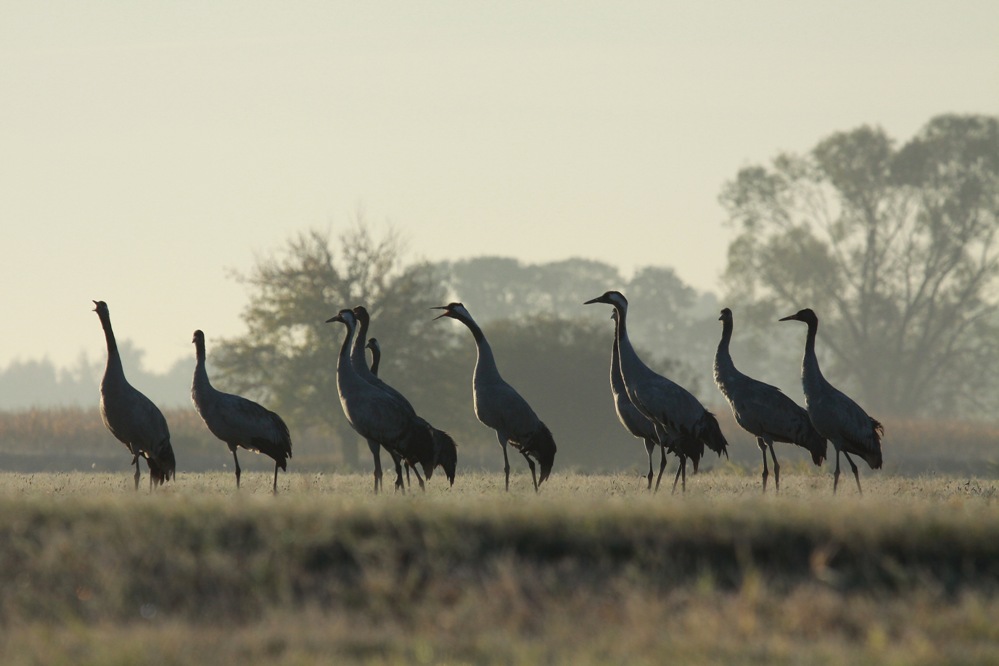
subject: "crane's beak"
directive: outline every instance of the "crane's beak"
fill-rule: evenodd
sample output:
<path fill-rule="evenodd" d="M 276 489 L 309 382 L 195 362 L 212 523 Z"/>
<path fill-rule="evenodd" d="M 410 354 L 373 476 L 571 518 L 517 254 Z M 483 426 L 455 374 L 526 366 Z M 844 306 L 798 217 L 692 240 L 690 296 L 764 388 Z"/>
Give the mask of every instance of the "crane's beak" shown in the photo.
<path fill-rule="evenodd" d="M 584 304 L 605 303 L 608 301 L 604 300 L 603 296 L 601 296 L 589 300 L 583 303 Z"/>
<path fill-rule="evenodd" d="M 797 317 L 795 313 L 794 315 L 790 315 L 779 319 L 778 321 L 782 321 L 797 320 Z"/>
<path fill-rule="evenodd" d="M 430 308 L 432 310 L 444 310 L 444 312 L 436 317 L 433 318 L 434 321 L 441 318 L 450 316 L 450 312 L 447 306 L 435 306 Z"/>
<path fill-rule="evenodd" d="M 338 314 L 328 319 L 327 319 L 325 323 L 338 322 L 342 322 L 344 321 L 341 314 L 339 312 Z"/>

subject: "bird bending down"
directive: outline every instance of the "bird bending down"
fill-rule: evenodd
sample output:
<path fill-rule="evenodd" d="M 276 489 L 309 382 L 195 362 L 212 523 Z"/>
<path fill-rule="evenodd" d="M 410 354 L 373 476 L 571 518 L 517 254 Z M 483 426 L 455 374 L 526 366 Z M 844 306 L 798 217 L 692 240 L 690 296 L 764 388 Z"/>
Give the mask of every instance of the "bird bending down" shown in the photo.
<path fill-rule="evenodd" d="M 434 442 L 434 467 L 441 466 L 453 487 L 456 469 L 457 453 L 456 443 L 447 433 L 436 428 L 417 414 L 411 403 L 402 393 L 379 378 L 376 371 L 378 363 L 374 364 L 375 370 L 370 369 L 366 362 L 364 349 L 369 346 L 365 342 L 370 322 L 370 315 L 364 306 L 355 306 L 352 310 L 356 321 L 357 329 L 351 350 L 351 365 L 355 373 L 367 382 L 380 389 L 396 400 L 421 424 L 429 430 Z M 376 491 L 381 484 L 380 444 L 372 440 L 367 440 L 374 459 Z M 393 454 L 397 475 L 396 488 L 402 488 L 402 459 Z M 380 361 L 380 351 L 377 341 L 374 341 L 373 357 Z M 424 482 L 416 471 L 420 488 L 424 490 Z M 410 466 L 406 465 L 406 473 L 408 477 Z"/>
<path fill-rule="evenodd" d="M 192 336 L 197 356 L 192 387 L 192 399 L 199 414 L 212 434 L 227 444 L 234 458 L 237 490 L 240 486 L 241 470 L 237 454 L 238 447 L 257 453 L 263 453 L 275 461 L 274 478 L 272 490 L 276 495 L 278 470 L 287 470 L 287 458 L 292 457 L 292 444 L 288 428 L 279 415 L 246 398 L 217 390 L 210 383 L 206 368 L 206 354 L 204 333 L 197 329 Z"/>
<path fill-rule="evenodd" d="M 108 354 L 107 363 L 100 387 L 100 413 L 105 426 L 133 455 L 132 463 L 135 467 L 134 482 L 137 490 L 140 478 L 139 457 L 146 458 L 150 474 L 150 490 L 174 477 L 176 464 L 167 423 L 162 413 L 153 402 L 127 382 L 111 324 L 108 306 L 104 301 L 93 301 L 105 335 Z"/>
<path fill-rule="evenodd" d="M 833 443 L 837 456 L 834 478 L 834 494 L 837 490 L 840 473 L 840 453 L 846 456 L 856 480 L 858 491 L 862 493 L 858 469 L 849 454 L 861 456 L 872 469 L 880 469 L 882 465 L 881 439 L 884 433 L 882 424 L 870 416 L 850 398 L 830 384 L 821 373 L 815 350 L 815 344 L 818 326 L 818 318 L 812 310 L 806 308 L 784 318 L 779 321 L 800 321 L 807 324 L 807 333 L 802 366 L 802 380 L 807 413 L 816 430 L 824 437 Z"/>
<path fill-rule="evenodd" d="M 656 445 L 660 445 L 661 455 L 659 472 L 654 490 L 658 491 L 666 463 L 667 450 L 691 459 L 696 474 L 700 458 L 703 453 L 703 444 L 690 436 L 671 437 L 661 428 L 639 411 L 628 396 L 620 368 L 620 352 L 618 340 L 618 316 L 616 310 L 612 310 L 611 318 L 615 323 L 615 333 L 613 341 L 610 374 L 610 384 L 616 412 L 620 423 L 634 436 L 643 440 L 648 455 L 649 469 L 647 476 L 647 489 L 652 489 L 653 469 L 653 453 Z M 683 466 L 678 467 L 673 486 L 674 492 Z"/>
<path fill-rule="evenodd" d="M 397 400 L 381 389 L 369 383 L 356 372 L 350 360 L 351 344 L 353 340 L 357 321 L 351 309 L 343 309 L 326 322 L 341 322 L 347 330 L 337 359 L 336 380 L 340 403 L 348 422 L 355 431 L 367 440 L 372 440 L 414 465 L 418 464 L 422 467 L 427 478 L 431 478 L 435 464 L 434 443 L 430 430 Z"/>
<path fill-rule="evenodd" d="M 618 318 L 616 335 L 619 347 L 622 377 L 630 400 L 640 412 L 662 429 L 664 437 L 679 438 L 691 438 L 721 455 L 727 455 L 727 442 L 714 415 L 705 409 L 697 399 L 687 390 L 649 368 L 639 357 L 634 349 L 627 332 L 627 317 L 628 301 L 621 292 L 612 290 L 583 304 L 605 303 L 615 308 Z M 684 491 L 685 485 L 687 455 L 677 446 L 680 463 L 678 475 L 682 475 Z"/>
<path fill-rule="evenodd" d="M 716 384 L 729 403 L 737 423 L 748 432 L 756 437 L 763 459 L 762 486 L 765 493 L 769 474 L 767 456 L 768 449 L 773 462 L 775 491 L 779 492 L 780 468 L 773 445 L 775 441 L 795 444 L 809 451 L 815 465 L 821 465 L 826 456 L 827 441 L 812 425 L 807 412 L 778 388 L 749 377 L 736 369 L 729 350 L 734 325 L 732 311 L 728 308 L 723 308 L 718 319 L 722 322 L 722 336 L 717 349 L 714 361 L 714 377 Z"/>
<path fill-rule="evenodd" d="M 504 455 L 505 488 L 509 490 L 510 465 L 506 445 L 511 444 L 523 455 L 531 471 L 535 491 L 550 476 L 557 448 L 550 430 L 537 416 L 525 399 L 500 376 L 490 345 L 482 331 L 462 303 L 454 302 L 447 305 L 433 308 L 444 312 L 434 319 L 449 317 L 462 323 L 471 331 L 477 347 L 477 358 L 473 373 L 472 389 L 473 393 L 473 405 L 476 416 L 483 424 L 495 430 Z M 540 477 L 536 474 L 535 459 L 540 466 Z"/>

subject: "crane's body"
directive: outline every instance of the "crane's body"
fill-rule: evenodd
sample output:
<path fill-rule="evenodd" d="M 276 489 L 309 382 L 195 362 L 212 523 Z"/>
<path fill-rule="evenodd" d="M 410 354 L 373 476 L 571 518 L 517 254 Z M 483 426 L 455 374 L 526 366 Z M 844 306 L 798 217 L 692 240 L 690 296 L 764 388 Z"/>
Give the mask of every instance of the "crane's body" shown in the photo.
<path fill-rule="evenodd" d="M 418 422 L 416 416 L 383 390 L 368 382 L 356 372 L 350 359 L 351 344 L 355 334 L 356 318 L 351 310 L 345 309 L 326 321 L 343 323 L 347 329 L 338 357 L 336 376 L 337 389 L 342 409 L 351 427 L 363 437 L 372 440 L 414 465 L 421 465 L 427 478 L 432 476 L 434 465 L 433 439 L 428 428 Z"/>
<path fill-rule="evenodd" d="M 818 325 L 818 318 L 812 310 L 807 308 L 783 318 L 779 321 L 801 321 L 807 324 L 807 334 L 802 366 L 802 380 L 807 412 L 811 422 L 819 433 L 833 444 L 837 454 L 836 467 L 834 473 L 834 494 L 837 490 L 840 473 L 840 453 L 845 456 L 853 471 L 859 492 L 862 492 L 857 467 L 849 455 L 854 454 L 864 459 L 872 469 L 880 469 L 882 465 L 881 439 L 884 431 L 882 424 L 870 416 L 853 400 L 830 384 L 822 375 L 815 350 Z"/>
<path fill-rule="evenodd" d="M 610 373 L 610 384 L 616 413 L 620 422 L 635 437 L 643 440 L 649 461 L 649 470 L 647 475 L 648 489 L 652 489 L 653 469 L 653 454 L 656 446 L 660 445 L 661 454 L 659 471 L 654 488 L 658 491 L 663 473 L 667 463 L 666 456 L 667 451 L 672 451 L 679 456 L 690 458 L 696 473 L 700 458 L 703 454 L 703 444 L 694 438 L 687 436 L 681 437 L 671 436 L 661 427 L 647 417 L 631 402 L 621 373 L 620 352 L 618 337 L 618 317 L 617 310 L 612 310 L 612 318 L 615 323 L 615 333 L 612 346 L 612 355 Z M 674 490 L 683 468 L 680 464 L 674 482 Z"/>
<path fill-rule="evenodd" d="M 192 341 L 196 349 L 196 363 L 192 385 L 192 399 L 199 414 L 212 434 L 226 443 L 233 456 L 237 488 L 240 486 L 241 468 L 238 461 L 237 448 L 241 447 L 249 451 L 266 455 L 275 461 L 273 492 L 277 492 L 278 469 L 287 470 L 287 459 L 292 456 L 292 444 L 288 428 L 279 415 L 244 397 L 219 391 L 212 386 L 207 373 L 206 364 L 205 337 L 202 330 L 195 330 Z"/>
<path fill-rule="evenodd" d="M 373 356 L 380 361 L 380 348 L 375 340 L 372 346 L 365 343 L 370 322 L 368 310 L 362 306 L 356 306 L 352 310 L 358 325 L 350 356 L 352 368 L 361 378 L 383 391 L 398 402 L 403 409 L 410 413 L 417 422 L 428 429 L 434 443 L 434 465 L 442 468 L 452 486 L 454 482 L 457 458 L 457 447 L 453 439 L 445 432 L 435 427 L 418 415 L 410 402 L 403 394 L 380 378 L 375 370 L 366 365 L 365 347 L 373 346 Z M 368 444 L 375 462 L 375 476 L 376 490 L 380 483 L 381 472 L 380 455 L 377 442 L 369 440 Z M 402 488 L 402 460 L 393 454 L 397 475 L 396 488 Z M 421 488 L 425 487 L 418 471 L 414 470 Z M 410 466 L 407 465 L 407 478 Z"/>
<path fill-rule="evenodd" d="M 691 393 L 671 380 L 655 372 L 642 361 L 634 349 L 627 331 L 628 300 L 618 291 L 609 291 L 599 297 L 589 300 L 585 304 L 604 303 L 616 308 L 617 324 L 616 336 L 618 344 L 622 376 L 628 396 L 634 406 L 645 416 L 663 429 L 666 436 L 679 442 L 692 438 L 719 454 L 727 454 L 727 443 L 713 414 L 705 409 Z M 685 487 L 685 471 L 687 455 L 679 451 L 680 469 Z"/>
<path fill-rule="evenodd" d="M 730 353 L 730 345 L 734 324 L 731 310 L 724 307 L 719 318 L 723 323 L 723 330 L 714 361 L 714 376 L 716 384 L 729 403 L 737 423 L 748 432 L 756 437 L 763 459 L 762 484 L 765 493 L 769 473 L 767 459 L 768 449 L 773 462 L 775 482 L 775 489 L 779 492 L 780 468 L 773 445 L 775 441 L 795 444 L 806 449 L 810 452 L 814 464 L 821 465 L 826 456 L 827 440 L 813 427 L 806 410 L 798 405 L 778 388 L 743 374 L 736 368 Z"/>
<path fill-rule="evenodd" d="M 108 354 L 107 362 L 100 386 L 100 413 L 104 424 L 114 437 L 124 444 L 133 457 L 132 463 L 135 467 L 134 482 L 137 490 L 140 478 L 139 457 L 146 459 L 150 474 L 150 489 L 172 478 L 175 473 L 176 463 L 166 419 L 156 405 L 143 394 L 127 382 L 110 320 L 109 309 L 104 301 L 94 301 L 95 311 L 99 316 L 105 336 Z"/>
<path fill-rule="evenodd" d="M 474 412 L 479 421 L 495 431 L 503 451 L 506 490 L 509 490 L 509 475 L 510 469 L 506 445 L 511 444 L 523 455 L 531 471 L 535 490 L 549 477 L 552 468 L 557 447 L 549 429 L 539 418 L 529 404 L 500 374 L 490 345 L 481 329 L 461 302 L 435 308 L 445 311 L 436 318 L 449 317 L 459 321 L 469 328 L 476 343 L 477 357 L 472 379 L 473 406 Z M 535 459 L 540 466 L 540 478 L 536 474 Z"/>

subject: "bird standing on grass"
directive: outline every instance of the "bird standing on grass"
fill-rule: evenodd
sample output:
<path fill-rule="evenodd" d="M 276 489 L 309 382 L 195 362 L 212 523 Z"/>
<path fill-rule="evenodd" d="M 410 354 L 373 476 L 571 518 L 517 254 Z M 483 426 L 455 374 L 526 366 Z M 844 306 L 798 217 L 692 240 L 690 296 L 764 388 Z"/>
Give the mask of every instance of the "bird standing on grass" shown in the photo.
<path fill-rule="evenodd" d="M 192 336 L 196 351 L 196 360 L 192 388 L 192 398 L 196 408 L 211 433 L 228 445 L 234 459 L 237 490 L 240 486 L 241 470 L 237 455 L 237 448 L 242 447 L 246 450 L 267 455 L 275 461 L 273 492 L 277 493 L 278 468 L 287 470 L 287 458 L 292 457 L 292 444 L 288 428 L 280 417 L 257 403 L 237 395 L 222 392 L 211 386 L 206 369 L 206 354 L 204 333 L 197 329 Z"/>
<path fill-rule="evenodd" d="M 705 409 L 697 399 L 687 390 L 649 368 L 636 353 L 627 332 L 627 319 L 628 301 L 620 292 L 611 290 L 583 304 L 605 303 L 615 308 L 618 318 L 616 335 L 618 340 L 622 377 L 630 400 L 646 417 L 662 428 L 666 435 L 675 438 L 693 438 L 717 453 L 727 455 L 727 442 L 714 415 Z M 677 476 L 682 475 L 684 491 L 686 472 L 686 455 L 679 451 L 680 465 Z"/>
<path fill-rule="evenodd" d="M 535 492 L 548 477 L 552 469 L 557 448 L 550 430 L 537 416 L 525 399 L 501 377 L 490 346 L 481 329 L 461 303 L 454 302 L 447 305 L 433 308 L 443 310 L 442 314 L 435 318 L 450 317 L 464 324 L 472 332 L 477 348 L 477 358 L 473 373 L 473 405 L 476 416 L 483 424 L 495 430 L 504 455 L 505 488 L 509 490 L 510 465 L 506 446 L 511 443 L 524 457 L 531 471 Z M 540 477 L 537 477 L 535 459 L 540 466 Z"/>
<path fill-rule="evenodd" d="M 350 358 L 351 346 L 355 333 L 357 321 L 351 309 L 343 309 L 326 322 L 338 322 L 344 324 L 346 331 L 337 360 L 336 381 L 341 406 L 350 426 L 366 440 L 372 440 L 413 465 L 420 464 L 428 480 L 432 475 L 435 463 L 434 441 L 430 430 L 397 400 L 381 389 L 369 383 L 356 372 Z M 422 481 L 418 471 L 414 468 L 418 480 Z"/>
<path fill-rule="evenodd" d="M 817 315 L 810 309 L 806 308 L 786 317 L 780 318 L 780 322 L 794 320 L 804 322 L 808 326 L 802 366 L 802 380 L 807 412 L 814 427 L 822 436 L 832 442 L 837 454 L 836 466 L 834 474 L 834 494 L 837 490 L 840 473 L 840 452 L 845 456 L 854 474 L 858 489 L 862 493 L 858 469 L 849 454 L 861 456 L 872 469 L 880 469 L 882 465 L 881 439 L 884 433 L 882 424 L 870 416 L 850 398 L 830 384 L 821 373 L 815 350 L 818 322 Z"/>
<path fill-rule="evenodd" d="M 815 465 L 821 465 L 826 456 L 827 444 L 825 439 L 813 426 L 806 411 L 776 387 L 754 379 L 738 371 L 733 362 L 729 348 L 734 326 L 732 311 L 728 308 L 723 308 L 718 319 L 723 323 L 722 336 L 717 349 L 714 362 L 714 376 L 716 384 L 729 403 L 737 423 L 748 432 L 756 437 L 763 459 L 762 486 L 765 493 L 769 474 L 767 456 L 768 449 L 773 462 L 775 491 L 779 492 L 780 468 L 773 446 L 774 441 L 792 443 L 808 450 Z"/>
<path fill-rule="evenodd" d="M 120 356 L 111 324 L 108 306 L 104 301 L 93 301 L 105 335 L 108 354 L 106 367 L 100 386 L 100 413 L 105 426 L 133 455 L 132 463 L 135 467 L 134 482 L 137 490 L 140 478 L 139 457 L 146 458 L 150 474 L 150 490 L 174 477 L 176 464 L 167 423 L 162 413 L 150 399 L 129 384 L 125 377 Z"/>

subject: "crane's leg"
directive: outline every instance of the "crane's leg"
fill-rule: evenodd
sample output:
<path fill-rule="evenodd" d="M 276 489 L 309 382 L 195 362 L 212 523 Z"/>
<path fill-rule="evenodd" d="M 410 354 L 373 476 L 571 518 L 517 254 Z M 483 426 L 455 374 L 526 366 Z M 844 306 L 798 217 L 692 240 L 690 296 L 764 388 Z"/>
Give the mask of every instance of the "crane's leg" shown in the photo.
<path fill-rule="evenodd" d="M 685 493 L 686 473 L 686 456 L 682 454 L 679 456 L 680 460 L 672 490 L 672 494 L 675 494 L 677 482 L 682 477 L 682 493 Z"/>
<path fill-rule="evenodd" d="M 395 488 L 397 491 L 401 490 L 405 494 L 406 489 L 403 481 L 402 472 L 402 466 L 401 457 L 394 453 L 391 454 L 394 461 L 397 477 L 395 484 Z"/>
<path fill-rule="evenodd" d="M 410 466 L 408 462 L 404 466 L 406 474 L 406 485 L 411 487 L 410 472 Z M 423 483 L 421 478 L 420 483 L 421 488 L 423 488 Z M 414 473 L 417 473 L 418 478 L 419 476 L 418 471 L 414 469 Z"/>
<path fill-rule="evenodd" d="M 757 437 L 758 446 L 761 450 L 763 466 L 762 479 L 762 487 L 763 493 L 765 493 L 769 474 L 767 456 L 766 444 L 762 437 Z"/>
<path fill-rule="evenodd" d="M 534 488 L 537 494 L 539 488 L 536 473 L 536 467 L 534 461 L 525 453 L 521 452 L 527 462 L 532 474 L 532 479 L 534 484 Z"/>
<path fill-rule="evenodd" d="M 662 476 L 667 465 L 667 451 L 665 446 L 661 446 L 661 457 L 659 471 L 656 482 L 655 488 L 655 492 L 658 492 Z"/>
<path fill-rule="evenodd" d="M 425 492 L 425 485 L 424 481 L 419 472 L 419 470 L 414 467 L 413 472 L 418 480 L 419 486 L 421 490 Z M 410 466 L 407 462 L 406 466 L 407 474 L 407 481 L 408 483 L 408 478 Z"/>
<path fill-rule="evenodd" d="M 508 458 L 507 445 L 508 441 L 506 437 L 498 433 L 497 434 L 498 440 L 502 449 L 504 460 L 505 486 L 506 491 L 509 491 L 509 486 L 510 466 Z"/>
<path fill-rule="evenodd" d="M 237 491 L 240 487 L 241 469 L 238 460 L 236 449 L 233 447 L 231 450 L 233 454 L 234 461 L 235 467 L 235 473 L 237 485 Z"/>
<path fill-rule="evenodd" d="M 844 455 L 849 463 L 855 477 L 859 493 L 862 494 L 862 491 L 859 479 L 859 474 L 858 469 L 856 465 L 851 458 L 848 453 L 844 452 Z"/>
<path fill-rule="evenodd" d="M 649 469 L 647 477 L 648 485 L 646 490 L 651 490 L 652 486 L 652 481 L 654 476 L 653 469 L 653 455 L 656 444 L 653 440 L 647 438 L 644 440 L 649 462 Z"/>
<path fill-rule="evenodd" d="M 834 473 L 834 494 L 836 494 L 838 486 L 838 482 L 840 475 L 840 450 L 838 445 L 836 445 L 836 467 Z"/>
<path fill-rule="evenodd" d="M 367 442 L 369 449 L 372 454 L 374 465 L 374 491 L 376 495 L 382 487 L 382 480 L 383 474 L 380 456 L 380 450 L 381 448 L 379 443 L 369 439 Z"/>
<path fill-rule="evenodd" d="M 775 493 L 779 493 L 779 478 L 780 466 L 775 453 L 773 442 L 771 438 L 767 438 L 766 441 L 772 458 L 775 478 Z"/>
<path fill-rule="evenodd" d="M 133 459 L 132 463 L 135 467 L 134 482 L 135 490 L 137 491 L 139 483 L 140 477 L 140 469 L 138 461 L 138 455 L 133 453 Z"/>
<path fill-rule="evenodd" d="M 274 479 L 272 491 L 275 496 L 277 493 L 277 483 L 279 466 L 277 462 L 275 462 L 275 466 Z"/>

